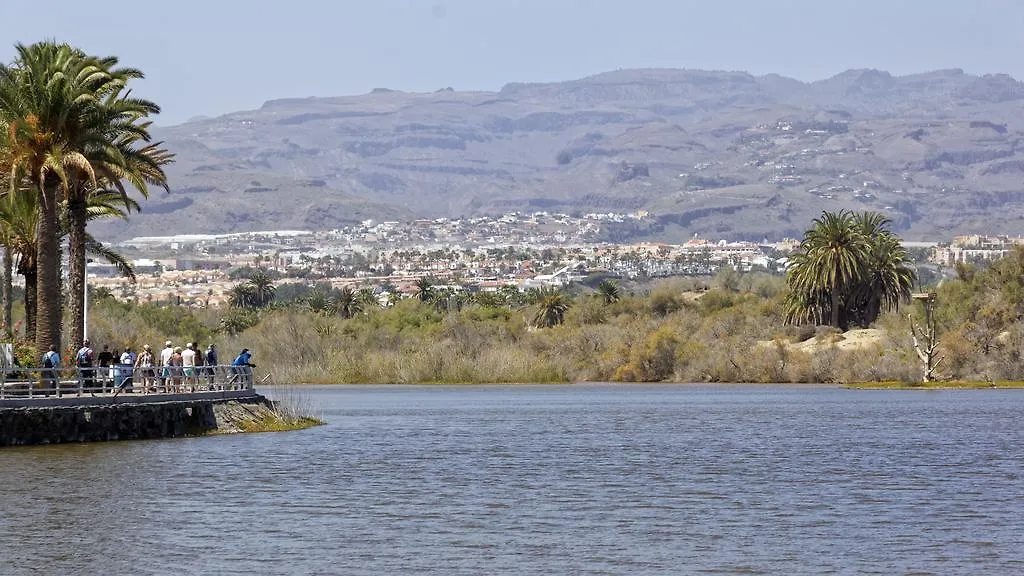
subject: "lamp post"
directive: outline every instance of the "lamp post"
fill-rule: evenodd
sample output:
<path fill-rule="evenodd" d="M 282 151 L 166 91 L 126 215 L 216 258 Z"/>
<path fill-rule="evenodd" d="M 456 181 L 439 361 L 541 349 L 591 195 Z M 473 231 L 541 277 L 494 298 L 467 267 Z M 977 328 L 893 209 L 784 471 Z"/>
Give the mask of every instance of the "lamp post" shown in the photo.
<path fill-rule="evenodd" d="M 94 260 L 86 258 L 86 265 L 83 269 L 83 326 L 82 328 L 83 332 L 82 336 L 83 342 L 88 338 L 88 280 L 87 267 L 89 262 L 90 264 Z"/>

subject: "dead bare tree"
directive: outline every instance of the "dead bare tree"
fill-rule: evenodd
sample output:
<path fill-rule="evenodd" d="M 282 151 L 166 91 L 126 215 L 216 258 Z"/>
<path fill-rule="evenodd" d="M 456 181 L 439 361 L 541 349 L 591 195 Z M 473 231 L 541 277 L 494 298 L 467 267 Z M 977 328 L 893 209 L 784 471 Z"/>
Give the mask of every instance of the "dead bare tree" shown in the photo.
<path fill-rule="evenodd" d="M 939 341 L 934 313 L 935 293 L 920 293 L 912 295 L 914 299 L 922 301 L 925 312 L 925 324 L 924 328 L 915 322 L 912 315 L 908 314 L 913 346 L 923 366 L 922 382 L 927 383 L 936 380 L 936 372 L 943 359 L 938 353 Z"/>

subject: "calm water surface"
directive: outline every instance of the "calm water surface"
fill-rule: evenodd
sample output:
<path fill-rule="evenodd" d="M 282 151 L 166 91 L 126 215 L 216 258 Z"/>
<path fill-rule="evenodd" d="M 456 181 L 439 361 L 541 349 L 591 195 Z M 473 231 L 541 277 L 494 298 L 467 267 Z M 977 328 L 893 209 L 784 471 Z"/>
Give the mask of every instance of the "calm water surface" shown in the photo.
<path fill-rule="evenodd" d="M 302 389 L 330 424 L 302 432 L 0 450 L 0 574 L 691 574 L 1024 574 L 1023 391 L 872 392 L 813 387 L 571 385 L 496 387 L 331 387 Z"/>

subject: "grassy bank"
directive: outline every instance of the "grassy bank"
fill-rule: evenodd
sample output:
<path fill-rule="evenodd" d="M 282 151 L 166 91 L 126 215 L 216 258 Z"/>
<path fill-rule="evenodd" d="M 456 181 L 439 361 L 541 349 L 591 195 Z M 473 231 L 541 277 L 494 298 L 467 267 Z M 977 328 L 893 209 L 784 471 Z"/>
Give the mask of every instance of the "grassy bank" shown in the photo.
<path fill-rule="evenodd" d="M 300 404 L 294 400 L 269 401 L 265 399 L 260 402 L 228 402 L 214 406 L 218 427 L 211 434 L 290 431 L 310 428 L 324 423 L 320 418 L 310 415 L 314 413 L 301 393 L 293 392 L 291 398 L 303 399 Z"/>

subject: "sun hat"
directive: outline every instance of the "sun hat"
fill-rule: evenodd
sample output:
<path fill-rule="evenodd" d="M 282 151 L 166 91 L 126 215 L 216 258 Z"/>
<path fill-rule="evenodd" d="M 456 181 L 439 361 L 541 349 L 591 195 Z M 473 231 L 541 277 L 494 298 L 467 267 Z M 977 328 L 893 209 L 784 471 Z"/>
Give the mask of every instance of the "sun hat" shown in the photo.
<path fill-rule="evenodd" d="M 165 347 L 169 347 L 172 346 L 172 341 L 168 340 L 165 343 Z"/>

